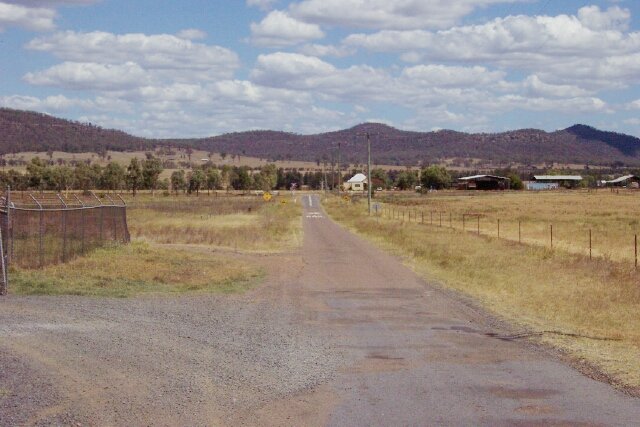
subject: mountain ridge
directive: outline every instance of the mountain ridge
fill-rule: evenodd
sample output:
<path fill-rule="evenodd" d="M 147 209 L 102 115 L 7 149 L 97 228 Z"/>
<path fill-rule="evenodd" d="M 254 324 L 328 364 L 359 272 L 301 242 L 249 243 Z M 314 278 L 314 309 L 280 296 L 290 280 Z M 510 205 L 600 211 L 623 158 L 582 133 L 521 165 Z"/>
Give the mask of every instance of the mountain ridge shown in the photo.
<path fill-rule="evenodd" d="M 189 147 L 214 152 L 257 157 L 273 160 L 331 161 L 336 159 L 339 144 L 343 162 L 362 163 L 366 157 L 365 133 L 369 132 L 375 162 L 379 164 L 413 165 L 429 163 L 444 159 L 476 159 L 501 164 L 515 163 L 527 165 L 553 162 L 596 165 L 625 164 L 632 166 L 640 166 L 640 139 L 631 135 L 601 130 L 587 125 L 577 124 L 562 130 L 551 132 L 535 129 L 520 129 L 506 132 L 470 134 L 453 130 L 422 132 L 401 130 L 382 123 L 362 123 L 346 129 L 308 135 L 269 130 L 254 130 L 230 133 L 206 138 L 156 139 L 137 137 L 121 131 L 59 118 L 42 113 L 0 108 L 0 154 L 33 151 L 99 152 L 108 150 L 117 151 L 142 151 L 161 146 Z"/>

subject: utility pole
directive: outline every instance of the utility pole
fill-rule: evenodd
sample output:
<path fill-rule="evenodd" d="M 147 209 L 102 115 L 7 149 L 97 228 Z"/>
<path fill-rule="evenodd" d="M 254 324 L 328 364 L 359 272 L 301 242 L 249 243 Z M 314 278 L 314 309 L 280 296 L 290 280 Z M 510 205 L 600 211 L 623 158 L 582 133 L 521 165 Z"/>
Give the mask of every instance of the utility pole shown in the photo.
<path fill-rule="evenodd" d="M 371 173 L 371 152 L 370 133 L 366 132 L 363 134 L 357 134 L 356 136 L 362 135 L 366 136 L 367 144 L 367 153 L 368 157 L 367 164 L 367 184 L 368 192 L 367 190 L 368 212 L 370 217 L 372 208 L 371 203 L 372 196 Z"/>
<path fill-rule="evenodd" d="M 341 144 L 339 141 L 338 146 L 338 194 L 339 196 L 341 193 L 342 186 L 341 163 Z"/>
<path fill-rule="evenodd" d="M 371 217 L 371 205 L 372 193 L 371 170 L 371 151 L 370 136 L 368 132 L 366 133 L 367 141 L 368 159 L 367 176 L 368 198 L 368 213 Z"/>

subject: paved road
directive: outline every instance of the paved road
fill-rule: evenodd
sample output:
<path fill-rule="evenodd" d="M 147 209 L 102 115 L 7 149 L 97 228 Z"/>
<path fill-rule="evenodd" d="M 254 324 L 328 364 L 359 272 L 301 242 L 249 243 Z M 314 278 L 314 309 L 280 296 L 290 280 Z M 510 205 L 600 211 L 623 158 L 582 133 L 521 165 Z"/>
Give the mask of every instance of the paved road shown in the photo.
<path fill-rule="evenodd" d="M 339 397 L 327 421 L 332 425 L 640 425 L 640 400 L 625 395 L 604 384 L 586 377 L 542 351 L 522 343 L 496 339 L 485 334 L 503 331 L 486 317 L 453 298 L 431 288 L 396 259 L 379 251 L 326 218 L 315 197 L 304 197 L 305 219 L 304 267 L 300 282 L 309 307 L 321 307 L 308 313 L 308 320 L 331 329 L 340 347 L 347 352 L 349 361 L 330 384 Z"/>
<path fill-rule="evenodd" d="M 303 196 L 305 240 L 301 252 L 268 257 L 249 256 L 247 262 L 260 262 L 270 275 L 265 284 L 241 296 L 197 296 L 174 298 L 103 299 L 70 297 L 11 297 L 0 299 L 0 425 L 306 425 L 366 426 L 479 425 L 640 425 L 640 401 L 584 376 L 542 350 L 518 341 L 504 341 L 485 334 L 508 332 L 503 326 L 454 296 L 428 285 L 395 259 L 327 219 L 315 196 Z"/>

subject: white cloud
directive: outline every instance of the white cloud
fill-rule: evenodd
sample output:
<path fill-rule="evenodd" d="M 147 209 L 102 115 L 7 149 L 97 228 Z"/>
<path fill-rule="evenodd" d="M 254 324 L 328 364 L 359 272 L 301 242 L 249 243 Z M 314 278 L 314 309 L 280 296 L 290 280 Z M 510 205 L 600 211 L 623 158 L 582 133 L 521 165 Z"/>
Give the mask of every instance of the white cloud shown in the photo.
<path fill-rule="evenodd" d="M 37 38 L 27 44 L 28 49 L 49 52 L 66 61 L 111 64 L 120 64 L 128 62 L 135 62 L 145 69 L 162 70 L 188 70 L 204 72 L 211 79 L 231 77 L 240 64 L 237 54 L 226 48 L 198 43 L 172 35 L 164 34 L 157 35 L 131 34 L 118 35 L 105 32 L 80 33 L 68 31 L 54 34 L 50 36 Z"/>
<path fill-rule="evenodd" d="M 256 46 L 279 47 L 298 44 L 300 43 L 323 38 L 325 35 L 318 25 L 306 23 L 295 19 L 285 12 L 276 10 L 271 12 L 259 23 L 252 23 L 250 27 L 252 35 L 251 40 Z"/>
<path fill-rule="evenodd" d="M 136 87 L 144 83 L 147 78 L 145 71 L 137 64 L 130 62 L 121 65 L 66 62 L 54 66 L 44 71 L 26 74 L 24 78 L 28 83 L 36 85 L 54 86 L 78 90 L 111 90 Z"/>
<path fill-rule="evenodd" d="M 626 105 L 627 109 L 636 109 L 640 110 L 640 99 L 638 99 L 631 102 Z"/>
<path fill-rule="evenodd" d="M 204 39 L 207 37 L 207 33 L 201 30 L 197 29 L 186 29 L 176 33 L 177 37 L 188 40 L 199 40 Z"/>
<path fill-rule="evenodd" d="M 539 77 L 533 76 L 520 83 L 506 81 L 506 72 L 478 66 L 467 67 L 438 65 L 420 65 L 402 69 L 396 76 L 385 70 L 363 65 L 338 68 L 318 58 L 297 54 L 279 52 L 260 56 L 250 77 L 259 85 L 299 91 L 310 94 L 316 99 L 360 104 L 377 103 L 400 106 L 414 110 L 432 110 L 450 105 L 487 115 L 512 110 L 586 112 L 610 112 L 611 108 L 602 100 L 579 88 L 568 85 L 554 85 L 543 82 Z M 444 108 L 455 115 L 460 113 Z"/>
<path fill-rule="evenodd" d="M 247 6 L 252 7 L 257 7 L 263 10 L 268 10 L 279 0 L 246 0 Z"/>
<path fill-rule="evenodd" d="M 54 22 L 56 15 L 55 10 L 44 8 L 31 8 L 20 5 L 0 2 L 0 31 L 7 27 L 11 27 L 16 26 L 25 28 L 30 30 L 43 31 L 53 30 L 56 27 Z"/>
<path fill-rule="evenodd" d="M 322 57 L 326 56 L 341 57 L 345 57 L 354 54 L 356 51 L 356 49 L 345 46 L 326 45 L 316 44 L 307 44 L 299 48 L 299 52 L 305 55 L 311 56 Z"/>
<path fill-rule="evenodd" d="M 446 28 L 456 23 L 463 17 L 471 13 L 478 8 L 499 3 L 510 3 L 520 0 L 459 0 L 455 1 L 447 0 L 304 0 L 290 5 L 289 10 L 293 16 L 305 21 L 324 25 L 339 26 L 350 28 L 357 27 L 375 29 L 391 29 Z"/>
<path fill-rule="evenodd" d="M 625 31 L 628 29 L 631 16 L 629 9 L 623 9 L 617 6 L 611 7 L 604 12 L 597 6 L 585 6 L 578 11 L 578 18 L 584 26 L 595 31 L 604 31 L 608 30 Z"/>
<path fill-rule="evenodd" d="M 4 96 L 0 97 L 0 106 L 9 108 L 30 110 L 49 111 L 61 112 L 69 110 L 73 108 L 83 108 L 90 109 L 95 106 L 93 102 L 88 100 L 68 98 L 62 95 L 51 96 L 41 99 L 36 97 L 30 96 L 12 95 L 14 96 Z"/>
<path fill-rule="evenodd" d="M 557 97 L 564 98 L 571 98 L 591 95 L 591 92 L 573 85 L 565 85 L 549 84 L 544 82 L 536 75 L 528 76 L 523 83 L 528 93 L 532 96 L 537 97 L 539 96 L 557 98 Z"/>
<path fill-rule="evenodd" d="M 0 32 L 9 27 L 21 27 L 29 30 L 38 31 L 49 31 L 55 29 L 55 20 L 57 16 L 55 8 L 62 5 L 86 5 L 94 3 L 100 0 L 0 0 Z"/>
<path fill-rule="evenodd" d="M 580 8 L 578 16 L 560 15 L 554 17 L 542 16 L 531 17 L 522 15 L 496 19 L 480 25 L 454 27 L 446 30 L 434 32 L 422 30 L 401 31 L 387 30 L 371 34 L 353 34 L 342 40 L 345 46 L 383 52 L 397 52 L 406 62 L 435 61 L 450 61 L 492 64 L 502 67 L 533 71 L 549 83 L 567 84 L 577 79 L 580 85 L 591 88 L 622 87 L 640 81 L 640 76 L 637 72 L 640 65 L 640 33 L 626 33 L 622 31 L 628 25 L 629 11 L 616 6 L 603 11 L 596 7 Z"/>
<path fill-rule="evenodd" d="M 434 87 L 480 87 L 493 86 L 503 80 L 506 74 L 504 71 L 490 71 L 484 67 L 478 66 L 468 67 L 437 65 L 420 65 L 408 68 L 405 68 L 402 72 L 402 78 L 408 81 L 414 86 L 416 85 Z"/>

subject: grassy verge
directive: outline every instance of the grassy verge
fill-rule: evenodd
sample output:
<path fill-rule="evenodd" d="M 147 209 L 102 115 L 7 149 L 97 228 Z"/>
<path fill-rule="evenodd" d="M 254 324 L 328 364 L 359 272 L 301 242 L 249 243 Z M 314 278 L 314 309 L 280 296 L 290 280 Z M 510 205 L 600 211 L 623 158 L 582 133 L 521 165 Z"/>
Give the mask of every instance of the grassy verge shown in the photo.
<path fill-rule="evenodd" d="M 575 337 L 545 333 L 541 339 L 597 366 L 621 385 L 640 388 L 640 296 L 640 277 L 629 263 L 618 263 L 605 259 L 590 261 L 584 256 L 537 246 L 522 245 L 509 241 L 443 228 L 366 217 L 364 206 L 345 203 L 338 199 L 328 199 L 325 203 L 326 210 L 333 218 L 385 248 L 405 257 L 417 273 L 430 280 L 436 280 L 476 299 L 490 311 L 532 331 L 557 331 L 580 335 Z"/>
<path fill-rule="evenodd" d="M 86 256 L 78 258 L 66 264 L 50 266 L 40 270 L 17 270 L 11 273 L 11 291 L 16 294 L 27 295 L 58 295 L 62 294 L 113 297 L 127 297 L 145 294 L 178 294 L 186 292 L 218 292 L 227 293 L 243 291 L 253 285 L 262 275 L 260 268 L 223 256 L 197 252 L 167 249 L 142 242 L 135 242 L 130 245 L 97 249 Z"/>
<path fill-rule="evenodd" d="M 261 251 L 272 252 L 289 250 L 300 245 L 301 239 L 301 206 L 285 198 L 267 203 L 255 197 L 249 202 L 232 198 L 208 198 L 202 195 L 199 202 L 194 196 L 193 201 L 177 204 L 169 200 L 165 203 L 159 202 L 131 209 L 129 216 L 129 228 L 133 238 L 164 244 L 173 243 L 196 244 L 250 251 Z M 229 209 L 232 203 L 238 204 L 238 209 Z"/>

